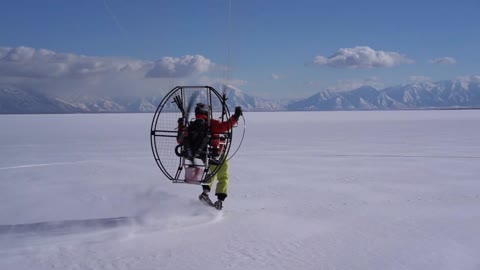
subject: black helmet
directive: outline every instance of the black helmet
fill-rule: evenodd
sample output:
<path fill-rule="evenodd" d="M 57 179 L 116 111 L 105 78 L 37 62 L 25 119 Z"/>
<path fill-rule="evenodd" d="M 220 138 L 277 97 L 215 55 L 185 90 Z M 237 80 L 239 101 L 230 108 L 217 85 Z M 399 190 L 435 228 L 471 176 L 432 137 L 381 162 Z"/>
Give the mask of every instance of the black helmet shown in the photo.
<path fill-rule="evenodd" d="M 197 103 L 196 106 L 195 110 L 195 114 L 200 114 L 207 115 L 208 117 L 209 110 L 208 106 L 205 104 L 201 103 Z"/>

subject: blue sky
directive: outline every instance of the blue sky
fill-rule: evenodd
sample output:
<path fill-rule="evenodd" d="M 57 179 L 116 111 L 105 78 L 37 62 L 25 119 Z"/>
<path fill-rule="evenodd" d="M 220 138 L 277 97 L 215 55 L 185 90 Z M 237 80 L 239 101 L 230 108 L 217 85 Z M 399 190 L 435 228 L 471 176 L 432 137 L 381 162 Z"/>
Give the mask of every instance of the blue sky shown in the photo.
<path fill-rule="evenodd" d="M 265 0 L 253 1 L 245 0 L 153 1 L 103 0 L 90 1 L 47 0 L 43 1 L 3 0 L 0 21 L 0 47 L 11 50 L 23 46 L 35 50 L 44 49 L 55 52 L 92 57 L 95 62 L 124 58 L 148 62 L 158 70 L 151 78 L 162 78 L 170 84 L 213 82 L 220 77 L 249 94 L 278 97 L 305 97 L 324 89 L 346 90 L 365 84 L 382 87 L 404 83 L 418 79 L 435 81 L 463 76 L 480 74 L 480 15 L 480 1 L 281 1 Z M 165 66 L 165 57 L 170 57 L 170 64 L 176 65 L 189 55 L 201 56 L 188 61 L 182 68 L 191 70 L 186 65 L 194 65 L 190 73 L 165 75 L 160 69 Z M 18 79 L 22 75 L 9 70 L 13 67 L 9 64 L 0 68 Z M 55 82 L 60 85 L 61 72 Z M 230 69 L 230 73 L 225 72 L 226 65 Z M 43 66 L 37 62 L 31 66 Z M 61 84 L 69 83 L 66 78 Z"/>

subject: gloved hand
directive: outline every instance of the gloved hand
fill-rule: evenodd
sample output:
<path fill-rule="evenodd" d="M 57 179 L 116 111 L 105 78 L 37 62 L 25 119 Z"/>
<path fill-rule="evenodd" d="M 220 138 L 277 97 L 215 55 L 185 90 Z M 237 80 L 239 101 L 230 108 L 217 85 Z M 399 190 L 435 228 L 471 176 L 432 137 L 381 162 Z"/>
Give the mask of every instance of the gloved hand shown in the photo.
<path fill-rule="evenodd" d="M 235 107 L 235 112 L 233 116 L 235 119 L 236 120 L 238 121 L 239 117 L 243 115 L 243 112 L 241 107 L 240 106 L 236 106 L 238 107 Z"/>
<path fill-rule="evenodd" d="M 218 210 L 221 210 L 223 207 L 223 202 L 219 200 L 215 202 L 213 206 Z"/>
<path fill-rule="evenodd" d="M 183 125 L 184 121 L 184 118 L 182 117 L 180 118 L 179 118 L 177 122 L 179 126 L 180 125 Z"/>

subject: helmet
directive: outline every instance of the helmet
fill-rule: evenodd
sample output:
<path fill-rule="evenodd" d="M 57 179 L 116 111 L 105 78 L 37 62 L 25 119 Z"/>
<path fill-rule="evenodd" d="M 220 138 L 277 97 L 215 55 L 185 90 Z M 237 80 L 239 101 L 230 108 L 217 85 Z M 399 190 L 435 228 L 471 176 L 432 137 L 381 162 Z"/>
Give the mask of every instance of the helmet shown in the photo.
<path fill-rule="evenodd" d="M 195 110 L 195 114 L 200 114 L 207 115 L 208 117 L 209 110 L 208 106 L 205 104 L 201 103 L 197 103 L 196 106 Z"/>

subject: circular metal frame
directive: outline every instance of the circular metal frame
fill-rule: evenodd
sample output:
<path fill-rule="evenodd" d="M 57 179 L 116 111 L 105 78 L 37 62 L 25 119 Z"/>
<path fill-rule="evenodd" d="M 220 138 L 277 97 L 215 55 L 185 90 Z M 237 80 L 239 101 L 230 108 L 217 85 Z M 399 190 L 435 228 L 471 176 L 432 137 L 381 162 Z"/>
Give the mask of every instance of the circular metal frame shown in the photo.
<path fill-rule="evenodd" d="M 224 151 L 220 159 L 215 160 L 216 166 L 212 165 L 211 153 L 207 153 L 207 158 L 205 163 L 199 167 L 203 167 L 203 173 L 200 181 L 191 181 L 186 179 L 186 168 L 188 161 L 185 157 L 179 156 L 175 153 L 177 146 L 172 147 L 177 141 L 177 120 L 180 115 L 184 120 L 184 124 L 188 126 L 189 119 L 196 101 L 205 101 L 211 110 L 208 117 L 209 131 L 211 133 L 210 124 L 210 120 L 221 114 L 221 122 L 230 120 L 230 113 L 224 97 L 216 90 L 212 87 L 208 86 L 177 86 L 166 94 L 158 106 L 154 115 L 151 126 L 150 137 L 152 152 L 157 165 L 165 176 L 174 183 L 191 183 L 202 184 L 210 181 L 227 159 L 230 149 L 233 133 L 233 127 L 232 125 L 226 133 L 215 133 L 216 136 L 221 136 Z M 181 107 L 173 105 L 175 99 L 181 99 Z M 175 165 L 171 163 L 173 159 L 177 160 Z M 182 105 L 187 104 L 186 108 Z M 196 166 L 194 162 L 192 166 Z"/>

